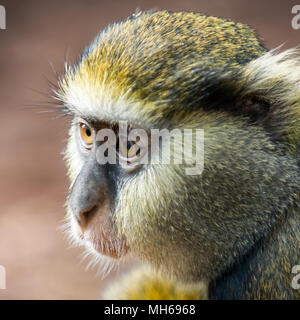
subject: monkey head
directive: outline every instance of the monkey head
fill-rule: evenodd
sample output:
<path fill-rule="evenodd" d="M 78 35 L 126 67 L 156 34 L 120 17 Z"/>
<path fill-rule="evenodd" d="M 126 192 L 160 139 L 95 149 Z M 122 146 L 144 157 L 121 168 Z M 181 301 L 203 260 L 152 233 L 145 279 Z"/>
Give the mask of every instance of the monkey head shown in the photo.
<path fill-rule="evenodd" d="M 101 32 L 73 66 L 67 66 L 56 93 L 63 105 L 62 109 L 73 117 L 65 154 L 71 184 L 67 204 L 67 216 L 71 236 L 78 244 L 82 244 L 99 259 L 105 256 L 115 261 L 131 253 L 173 277 L 186 281 L 213 279 L 246 254 L 264 234 L 270 231 L 287 209 L 296 203 L 299 190 L 299 168 L 296 161 L 299 156 L 299 122 L 300 116 L 299 59 L 293 50 L 281 53 L 267 50 L 251 28 L 239 23 L 195 13 L 158 11 L 154 12 L 141 12 L 121 22 L 113 24 Z M 203 168 L 200 174 L 186 174 L 186 163 L 141 163 L 135 143 L 129 139 L 122 139 L 119 133 L 123 122 L 127 123 L 127 133 L 137 129 L 144 129 L 143 141 L 150 142 L 152 129 L 182 132 L 200 129 L 204 131 Z M 103 130 L 115 133 L 114 150 L 117 160 L 125 155 L 131 163 L 107 162 L 101 160 L 105 155 L 98 152 L 102 145 L 97 136 Z M 171 154 L 175 159 L 180 149 L 188 147 L 195 151 L 195 138 L 175 140 Z M 298 72 L 297 81 L 289 74 Z"/>

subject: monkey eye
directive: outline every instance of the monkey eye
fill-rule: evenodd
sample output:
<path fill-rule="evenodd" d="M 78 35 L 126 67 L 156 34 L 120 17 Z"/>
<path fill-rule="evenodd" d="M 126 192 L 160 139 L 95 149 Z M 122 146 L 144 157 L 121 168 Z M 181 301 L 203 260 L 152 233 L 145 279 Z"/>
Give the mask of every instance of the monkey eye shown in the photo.
<path fill-rule="evenodd" d="M 130 160 L 134 160 L 134 158 L 139 156 L 140 152 L 140 148 L 134 141 L 130 141 L 129 140 L 119 143 L 119 146 L 121 154 Z"/>
<path fill-rule="evenodd" d="M 85 123 L 81 122 L 79 123 L 80 135 L 81 140 L 86 148 L 89 149 L 90 149 L 93 143 L 93 133 L 92 129 Z"/>
<path fill-rule="evenodd" d="M 132 141 L 126 137 L 119 136 L 121 137 L 118 141 L 118 157 L 121 165 L 126 172 L 131 172 L 140 167 L 143 162 L 143 157 L 147 156 L 148 150 L 148 136 L 144 137 L 138 136 L 134 139 L 137 141 Z"/>
<path fill-rule="evenodd" d="M 138 157 L 140 153 L 140 148 L 135 142 L 127 141 L 127 156 L 129 159 L 136 156 Z"/>

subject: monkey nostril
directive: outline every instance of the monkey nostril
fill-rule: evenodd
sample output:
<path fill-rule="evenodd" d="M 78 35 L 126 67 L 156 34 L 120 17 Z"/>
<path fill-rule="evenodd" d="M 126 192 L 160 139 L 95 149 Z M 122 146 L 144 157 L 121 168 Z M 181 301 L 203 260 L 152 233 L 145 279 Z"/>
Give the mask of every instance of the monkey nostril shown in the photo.
<path fill-rule="evenodd" d="M 96 213 L 97 209 L 97 207 L 96 205 L 92 205 L 82 209 L 76 216 L 76 218 L 80 226 L 83 231 L 87 227 L 89 223 L 92 219 Z"/>

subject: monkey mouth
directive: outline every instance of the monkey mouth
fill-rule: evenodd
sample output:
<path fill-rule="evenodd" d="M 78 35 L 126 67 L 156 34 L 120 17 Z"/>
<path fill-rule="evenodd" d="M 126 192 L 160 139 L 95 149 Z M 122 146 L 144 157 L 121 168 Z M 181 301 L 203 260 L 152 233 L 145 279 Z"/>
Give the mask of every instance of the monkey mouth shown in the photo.
<path fill-rule="evenodd" d="M 114 259 L 119 259 L 124 256 L 125 256 L 128 251 L 128 247 L 125 239 L 121 239 L 117 237 L 108 239 L 104 236 L 92 237 L 91 239 L 89 236 L 84 238 L 84 239 L 96 252 Z"/>
<path fill-rule="evenodd" d="M 93 249 L 96 253 L 104 255 L 114 259 L 119 259 L 125 256 L 129 249 L 125 237 L 121 238 L 117 236 L 111 231 L 106 231 L 102 230 L 101 232 L 97 232 L 88 229 L 83 231 L 81 229 L 77 223 L 75 223 L 75 233 L 78 239 L 79 238 L 81 243 L 88 247 Z"/>

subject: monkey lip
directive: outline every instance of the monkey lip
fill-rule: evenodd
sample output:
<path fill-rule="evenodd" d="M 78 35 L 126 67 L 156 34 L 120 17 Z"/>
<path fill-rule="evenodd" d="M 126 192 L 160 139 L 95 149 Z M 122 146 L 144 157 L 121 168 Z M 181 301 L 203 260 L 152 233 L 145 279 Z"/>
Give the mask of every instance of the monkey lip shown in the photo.
<path fill-rule="evenodd" d="M 97 234 L 89 230 L 82 231 L 76 223 L 75 227 L 78 238 L 90 247 L 91 247 L 97 252 L 106 256 L 116 259 L 118 259 L 126 255 L 129 249 L 129 248 L 124 237 L 120 238 L 112 233 L 99 232 Z"/>
<path fill-rule="evenodd" d="M 128 249 L 125 239 L 121 239 L 117 237 L 113 238 L 106 238 L 105 235 L 104 235 L 96 237 L 84 236 L 84 240 L 88 242 L 93 248 L 93 249 L 99 253 L 112 258 L 117 259 L 121 258 L 123 256 L 127 253 Z"/>
<path fill-rule="evenodd" d="M 89 240 L 88 238 L 87 240 L 97 252 L 106 256 L 108 256 L 115 259 L 118 259 L 125 255 L 128 251 L 128 248 L 125 240 L 117 238 L 114 239 L 106 241 L 103 239 L 99 240 L 95 239 Z"/>

